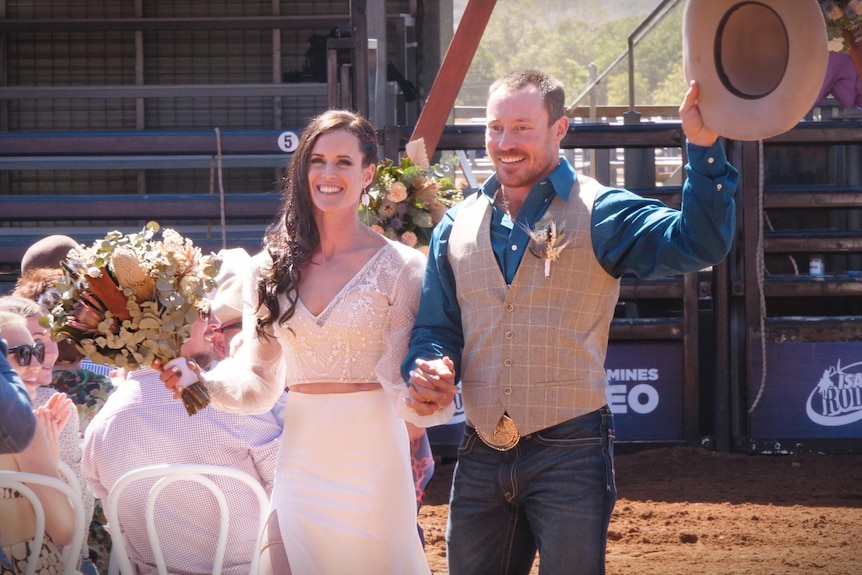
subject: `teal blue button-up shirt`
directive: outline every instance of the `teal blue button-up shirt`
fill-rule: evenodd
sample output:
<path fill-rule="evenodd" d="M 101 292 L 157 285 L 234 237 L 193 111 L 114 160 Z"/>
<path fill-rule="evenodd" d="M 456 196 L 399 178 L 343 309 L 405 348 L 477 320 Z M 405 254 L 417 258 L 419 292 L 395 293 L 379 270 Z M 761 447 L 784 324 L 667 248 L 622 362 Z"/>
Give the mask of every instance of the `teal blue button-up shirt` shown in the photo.
<path fill-rule="evenodd" d="M 595 257 L 609 274 L 619 277 L 628 272 L 649 279 L 696 271 L 719 262 L 729 252 L 735 226 L 735 204 L 733 198 L 738 179 L 738 172 L 728 163 L 721 144 L 717 142 L 708 149 L 688 144 L 687 178 L 683 186 L 681 210 L 671 209 L 658 200 L 647 199 L 623 189 L 608 188 L 595 199 L 592 215 L 592 241 Z M 451 208 L 433 231 L 419 308 L 407 355 L 402 365 L 402 374 L 407 382 L 416 358 L 451 357 L 459 371 L 464 339 L 456 293 L 456 281 L 447 257 L 448 240 L 459 205 Z M 527 230 L 541 218 L 555 194 L 567 202 L 577 174 L 566 158 L 561 158 L 556 169 L 533 187 L 513 222 L 494 204 L 490 229 L 492 249 L 507 284 L 511 284 L 529 243 Z M 492 175 L 477 193 L 483 194 L 491 204 L 500 184 Z"/>

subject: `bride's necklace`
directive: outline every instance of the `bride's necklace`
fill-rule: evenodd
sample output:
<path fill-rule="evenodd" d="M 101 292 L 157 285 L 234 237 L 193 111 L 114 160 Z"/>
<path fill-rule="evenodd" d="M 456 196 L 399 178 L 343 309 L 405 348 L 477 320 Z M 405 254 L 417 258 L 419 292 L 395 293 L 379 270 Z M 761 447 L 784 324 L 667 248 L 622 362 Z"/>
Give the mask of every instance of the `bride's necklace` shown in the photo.
<path fill-rule="evenodd" d="M 510 209 L 510 203 L 502 185 L 499 190 L 500 194 L 501 206 L 504 212 L 510 219 L 510 220 L 514 221 L 511 214 Z"/>

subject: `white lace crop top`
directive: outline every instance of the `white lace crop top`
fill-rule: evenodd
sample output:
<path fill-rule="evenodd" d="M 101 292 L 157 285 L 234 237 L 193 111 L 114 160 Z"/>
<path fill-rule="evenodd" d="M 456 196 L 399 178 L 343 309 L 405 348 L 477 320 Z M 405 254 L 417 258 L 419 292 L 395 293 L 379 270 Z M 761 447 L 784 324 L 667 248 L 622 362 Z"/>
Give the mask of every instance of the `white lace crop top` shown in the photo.
<path fill-rule="evenodd" d="M 250 275 L 245 278 L 244 289 L 245 314 L 243 324 L 243 343 L 235 357 L 224 360 L 203 377 L 214 405 L 224 410 L 251 413 L 266 411 L 273 406 L 284 388 L 311 382 L 335 382 L 354 383 L 379 382 L 395 404 L 399 416 L 423 426 L 446 422 L 452 413 L 422 418 L 403 404 L 408 390 L 400 374 L 400 366 L 405 355 L 418 306 L 425 263 L 425 257 L 416 250 L 394 242 L 387 242 L 344 286 L 320 314 L 315 316 L 298 300 L 294 314 L 285 326 L 273 324 L 269 341 L 258 338 L 254 332 L 257 296 L 255 290 L 262 266 L 269 263 L 264 253 L 254 257 Z M 287 299 L 283 296 L 281 302 L 283 310 Z"/>

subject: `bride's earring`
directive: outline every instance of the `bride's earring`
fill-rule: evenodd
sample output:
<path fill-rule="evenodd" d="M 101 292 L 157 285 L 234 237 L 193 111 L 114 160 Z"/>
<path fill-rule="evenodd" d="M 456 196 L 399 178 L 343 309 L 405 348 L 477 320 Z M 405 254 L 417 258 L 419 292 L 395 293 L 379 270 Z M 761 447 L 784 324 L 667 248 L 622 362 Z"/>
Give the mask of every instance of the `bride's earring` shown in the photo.
<path fill-rule="evenodd" d="M 370 196 L 368 191 L 367 188 L 362 191 L 360 198 L 360 202 L 364 207 L 368 207 L 370 204 Z"/>

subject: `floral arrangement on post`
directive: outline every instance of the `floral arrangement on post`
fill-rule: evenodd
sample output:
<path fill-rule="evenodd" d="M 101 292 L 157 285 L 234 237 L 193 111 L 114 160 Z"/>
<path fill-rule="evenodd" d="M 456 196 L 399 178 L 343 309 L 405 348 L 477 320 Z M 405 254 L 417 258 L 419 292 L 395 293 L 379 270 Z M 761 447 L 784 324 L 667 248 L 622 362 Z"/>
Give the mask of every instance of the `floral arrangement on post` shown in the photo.
<path fill-rule="evenodd" d="M 825 18 L 830 38 L 829 47 L 830 51 L 848 51 L 852 48 L 862 45 L 862 0 L 818 0 Z"/>
<path fill-rule="evenodd" d="M 112 231 L 89 247 L 82 246 L 72 250 L 62 265 L 65 271 L 56 285 L 61 297 L 52 311 L 51 326 L 54 336 L 71 339 L 85 356 L 95 363 L 129 370 L 151 366 L 156 359 L 164 366 L 181 357 L 181 345 L 189 337 L 191 324 L 209 309 L 207 293 L 213 289 L 220 262 L 216 257 L 202 255 L 200 249 L 172 229 L 163 229 L 161 242 L 153 238 L 160 228 L 156 222 L 149 222 L 141 232 L 126 235 L 118 231 Z M 183 388 L 182 399 L 189 416 L 209 404 L 208 392 L 198 381 Z"/>
<path fill-rule="evenodd" d="M 440 220 L 447 209 L 463 199 L 462 193 L 449 178 L 439 176 L 439 167 L 430 165 L 422 138 L 407 144 L 405 154 L 399 165 L 388 159 L 378 164 L 376 174 L 367 194 L 363 194 L 363 200 L 359 207 L 360 217 L 365 224 L 388 238 L 422 250 L 427 250 L 432 229 Z"/>

